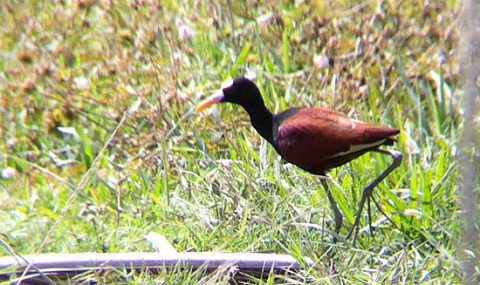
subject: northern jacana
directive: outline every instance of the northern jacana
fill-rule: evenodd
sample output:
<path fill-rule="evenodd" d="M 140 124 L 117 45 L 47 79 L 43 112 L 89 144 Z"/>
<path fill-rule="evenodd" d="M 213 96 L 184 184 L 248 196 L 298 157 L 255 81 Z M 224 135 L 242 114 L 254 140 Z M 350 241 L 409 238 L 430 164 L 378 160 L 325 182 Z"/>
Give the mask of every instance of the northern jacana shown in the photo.
<path fill-rule="evenodd" d="M 365 123 L 351 118 L 337 111 L 324 108 L 292 108 L 274 115 L 266 108 L 261 94 L 255 83 L 245 77 L 239 77 L 234 80 L 232 85 L 221 90 L 219 94 L 212 96 L 197 108 L 197 113 L 216 103 L 231 103 L 240 105 L 246 110 L 250 117 L 250 121 L 259 134 L 271 144 L 284 160 L 291 163 L 312 174 L 325 176 L 326 171 L 345 164 L 367 152 L 372 151 L 391 156 L 394 162 L 364 189 L 353 227 L 346 238 L 350 238 L 354 231 L 353 245 L 355 244 L 358 234 L 360 219 L 366 201 L 368 201 L 368 213 L 370 229 L 372 233 L 370 210 L 370 200 L 374 188 L 396 168 L 400 165 L 403 156 L 398 152 L 379 149 L 385 145 L 392 145 L 395 140 L 394 136 L 399 134 L 399 130 Z M 341 227 L 343 218 L 325 180 L 321 179 L 334 213 L 335 219 L 335 232 L 338 233 Z"/>

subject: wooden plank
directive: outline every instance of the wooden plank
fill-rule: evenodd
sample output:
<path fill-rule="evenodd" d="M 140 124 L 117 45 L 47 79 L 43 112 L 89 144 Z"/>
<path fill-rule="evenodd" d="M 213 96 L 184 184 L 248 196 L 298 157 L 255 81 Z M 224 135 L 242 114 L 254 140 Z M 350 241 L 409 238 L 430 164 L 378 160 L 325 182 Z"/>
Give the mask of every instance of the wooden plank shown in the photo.
<path fill-rule="evenodd" d="M 145 252 L 143 253 L 84 253 L 68 254 L 54 253 L 22 256 L 22 258 L 6 257 L 0 258 L 0 279 L 7 279 L 13 276 L 18 276 L 22 274 L 22 269 L 27 267 L 27 262 L 33 263 L 26 275 L 34 275 L 38 278 L 40 272 L 49 276 L 56 275 L 62 275 L 71 276 L 89 271 L 120 269 L 137 270 L 169 269 L 179 266 L 186 269 L 202 269 L 208 271 L 212 271 L 222 266 L 230 266 L 241 272 L 247 272 L 253 275 L 267 275 L 271 270 L 278 273 L 289 273 L 303 269 L 302 265 L 291 255 L 256 253 L 233 253 L 211 252 L 194 252 L 178 253 L 174 252 L 156 253 Z M 305 260 L 305 267 L 315 267 L 314 263 L 310 260 Z"/>

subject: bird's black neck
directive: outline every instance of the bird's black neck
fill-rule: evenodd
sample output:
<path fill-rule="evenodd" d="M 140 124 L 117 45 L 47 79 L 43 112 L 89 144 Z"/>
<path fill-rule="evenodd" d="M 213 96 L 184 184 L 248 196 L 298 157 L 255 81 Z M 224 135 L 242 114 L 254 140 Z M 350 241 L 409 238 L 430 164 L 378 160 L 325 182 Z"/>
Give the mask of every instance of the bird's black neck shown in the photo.
<path fill-rule="evenodd" d="M 268 110 L 264 104 L 259 105 L 261 106 L 252 106 L 244 107 L 250 117 L 251 122 L 253 126 L 261 136 L 273 145 L 273 114 Z"/>

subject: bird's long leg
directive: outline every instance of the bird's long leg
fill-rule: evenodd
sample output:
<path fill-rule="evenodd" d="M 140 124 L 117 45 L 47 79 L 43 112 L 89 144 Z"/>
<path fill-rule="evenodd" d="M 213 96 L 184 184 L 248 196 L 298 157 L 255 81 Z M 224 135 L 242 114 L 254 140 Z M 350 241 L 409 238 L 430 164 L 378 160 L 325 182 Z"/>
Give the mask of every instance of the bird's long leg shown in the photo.
<path fill-rule="evenodd" d="M 371 196 L 375 187 L 384 179 L 395 169 L 400 165 L 403 157 L 401 153 L 394 151 L 384 150 L 380 149 L 376 149 L 371 151 L 373 151 L 384 154 L 390 155 L 393 159 L 393 161 L 386 170 L 385 170 L 372 182 L 364 189 L 360 202 L 359 209 L 356 214 L 356 218 L 354 224 L 347 237 L 347 239 L 351 237 L 354 232 L 354 235 L 352 244 L 355 245 L 359 230 L 360 219 L 365 203 Z"/>
<path fill-rule="evenodd" d="M 321 180 L 322 184 L 325 189 L 328 198 L 334 213 L 335 223 L 335 233 L 338 234 L 342 225 L 342 221 L 343 217 L 339 209 L 337 204 L 332 195 L 328 187 L 328 186 L 325 175 L 323 172 Z M 335 236 L 333 239 L 334 244 L 338 240 Z"/>

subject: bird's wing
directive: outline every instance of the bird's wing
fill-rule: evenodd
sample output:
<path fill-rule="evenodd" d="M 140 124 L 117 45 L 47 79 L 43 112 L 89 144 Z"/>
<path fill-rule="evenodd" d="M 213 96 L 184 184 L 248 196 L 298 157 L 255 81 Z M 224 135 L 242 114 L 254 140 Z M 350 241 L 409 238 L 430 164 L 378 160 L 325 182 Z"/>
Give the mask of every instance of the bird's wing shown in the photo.
<path fill-rule="evenodd" d="M 389 137 L 398 133 L 397 130 L 366 124 L 350 118 L 342 113 L 328 109 L 319 109 L 308 108 L 300 110 L 292 116 L 282 122 L 274 139 L 280 153 L 286 160 L 305 168 L 312 164 L 317 164 L 323 160 L 336 156 L 352 153 L 375 147 L 384 143 Z"/>

